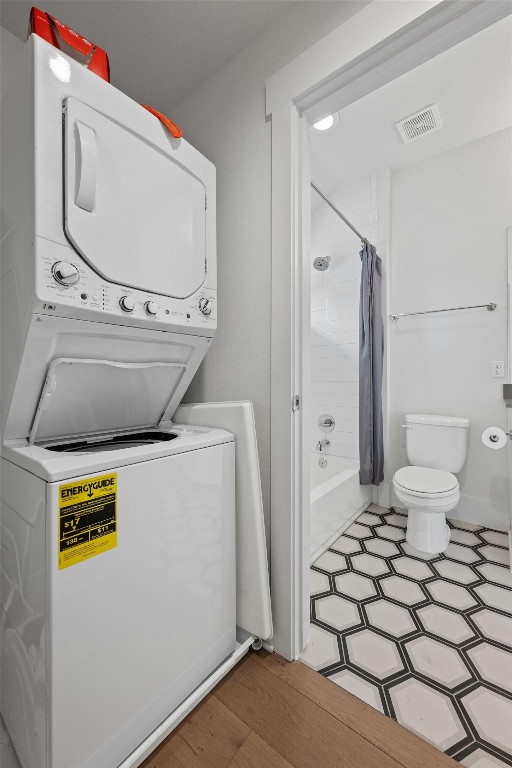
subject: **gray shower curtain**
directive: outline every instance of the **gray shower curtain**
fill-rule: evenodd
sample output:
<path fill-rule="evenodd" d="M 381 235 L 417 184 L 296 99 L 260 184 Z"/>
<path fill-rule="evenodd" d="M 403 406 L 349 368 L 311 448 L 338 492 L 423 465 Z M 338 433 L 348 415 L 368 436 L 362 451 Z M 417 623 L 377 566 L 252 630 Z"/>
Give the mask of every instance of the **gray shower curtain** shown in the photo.
<path fill-rule="evenodd" d="M 382 262 L 374 246 L 366 242 L 360 254 L 362 264 L 360 296 L 359 381 L 359 431 L 360 481 L 361 485 L 377 485 L 383 481 L 383 459 L 382 385 L 384 336 L 381 304 Z"/>

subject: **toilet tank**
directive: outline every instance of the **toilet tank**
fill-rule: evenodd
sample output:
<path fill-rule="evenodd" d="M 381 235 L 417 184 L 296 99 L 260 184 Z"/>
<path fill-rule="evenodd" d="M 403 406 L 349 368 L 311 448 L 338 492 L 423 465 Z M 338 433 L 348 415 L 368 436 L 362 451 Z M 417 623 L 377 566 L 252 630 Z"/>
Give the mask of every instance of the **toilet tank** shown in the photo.
<path fill-rule="evenodd" d="M 469 420 L 465 418 L 447 416 L 420 414 L 409 414 L 405 416 L 406 436 L 406 450 L 409 463 L 414 466 L 420 466 L 457 473 L 462 469 L 466 460 Z"/>

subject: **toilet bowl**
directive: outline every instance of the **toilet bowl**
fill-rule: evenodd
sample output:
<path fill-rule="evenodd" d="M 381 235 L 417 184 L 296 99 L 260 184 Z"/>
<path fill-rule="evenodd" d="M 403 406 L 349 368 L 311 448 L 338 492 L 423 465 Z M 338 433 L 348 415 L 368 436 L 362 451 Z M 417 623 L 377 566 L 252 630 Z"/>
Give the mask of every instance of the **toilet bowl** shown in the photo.
<path fill-rule="evenodd" d="M 409 544 L 420 551 L 428 553 L 441 553 L 447 548 L 450 538 L 450 532 L 446 522 L 446 514 L 456 507 L 460 499 L 459 485 L 456 476 L 449 472 L 424 467 L 408 466 L 397 471 L 393 479 L 393 486 L 397 498 L 408 510 L 406 538 Z"/>

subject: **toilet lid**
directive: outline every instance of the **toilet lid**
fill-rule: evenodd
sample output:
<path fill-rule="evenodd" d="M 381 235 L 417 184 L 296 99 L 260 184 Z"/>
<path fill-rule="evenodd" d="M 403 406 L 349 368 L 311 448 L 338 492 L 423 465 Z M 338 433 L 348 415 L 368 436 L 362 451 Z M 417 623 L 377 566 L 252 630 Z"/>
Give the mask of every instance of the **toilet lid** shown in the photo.
<path fill-rule="evenodd" d="M 455 490 L 458 486 L 457 478 L 450 472 L 429 468 L 413 466 L 408 466 L 397 471 L 394 478 L 398 485 L 414 493 L 425 494 L 440 494 Z"/>

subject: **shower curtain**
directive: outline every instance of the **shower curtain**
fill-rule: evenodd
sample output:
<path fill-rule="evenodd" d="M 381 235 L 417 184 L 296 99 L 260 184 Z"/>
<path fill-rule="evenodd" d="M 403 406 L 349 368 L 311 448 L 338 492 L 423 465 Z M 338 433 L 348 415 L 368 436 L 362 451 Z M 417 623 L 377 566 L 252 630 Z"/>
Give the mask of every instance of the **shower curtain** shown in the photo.
<path fill-rule="evenodd" d="M 360 297 L 359 346 L 359 429 L 360 479 L 361 485 L 377 485 L 383 481 L 383 459 L 382 384 L 384 337 L 381 304 L 382 262 L 373 245 L 366 241 L 360 253 L 362 263 Z"/>

